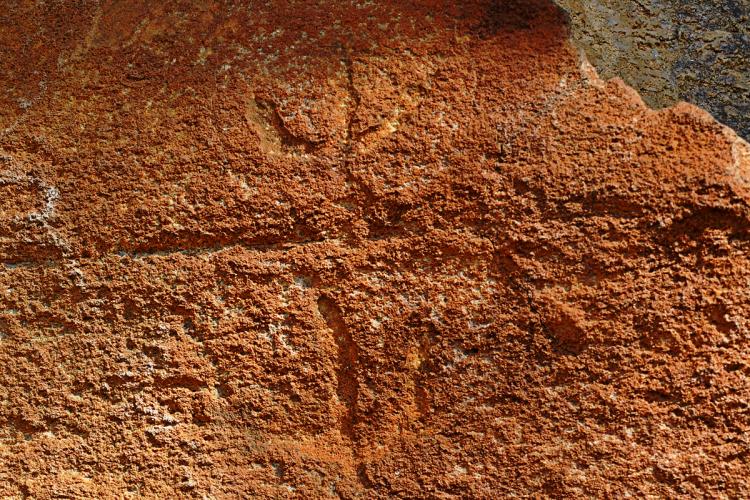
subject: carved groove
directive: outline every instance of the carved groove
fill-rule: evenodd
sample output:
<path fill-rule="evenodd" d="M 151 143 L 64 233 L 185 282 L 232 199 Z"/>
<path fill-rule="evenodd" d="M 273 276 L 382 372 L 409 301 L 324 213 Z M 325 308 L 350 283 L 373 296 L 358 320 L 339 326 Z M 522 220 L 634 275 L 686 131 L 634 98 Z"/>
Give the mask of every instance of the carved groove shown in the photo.
<path fill-rule="evenodd" d="M 344 321 L 339 307 L 334 301 L 325 295 L 321 295 L 317 303 L 319 312 L 326 322 L 333 335 L 338 350 L 336 371 L 337 381 L 337 394 L 341 403 L 345 408 L 340 421 L 341 434 L 353 440 L 356 421 L 356 407 L 358 396 L 357 368 L 359 353 L 359 349 Z"/>

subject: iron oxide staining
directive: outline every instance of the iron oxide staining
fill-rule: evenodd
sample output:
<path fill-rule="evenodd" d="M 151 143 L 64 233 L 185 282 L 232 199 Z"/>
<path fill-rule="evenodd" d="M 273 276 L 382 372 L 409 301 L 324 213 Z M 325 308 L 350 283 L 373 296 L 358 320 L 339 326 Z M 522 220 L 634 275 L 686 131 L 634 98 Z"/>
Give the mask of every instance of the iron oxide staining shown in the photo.
<path fill-rule="evenodd" d="M 0 442 L 0 496 L 104 497 L 129 494 L 148 497 L 494 498 L 500 495 L 574 497 L 655 497 L 748 496 L 747 410 L 750 253 L 746 147 L 725 129 L 685 107 L 654 113 L 621 83 L 601 81 L 568 43 L 564 18 L 549 0 L 317 1 L 238 2 L 114 2 L 78 7 L 85 24 L 39 1 L 0 18 L 0 36 L 16 24 L 45 64 L 54 66 L 67 45 L 82 46 L 72 67 L 50 75 L 49 90 L 0 143 L 29 168 L 13 167 L 21 176 L 0 186 L 3 207 L 0 283 L 0 424 L 15 440 Z M 3 88 L 29 90 L 26 80 L 40 65 L 20 49 L 0 53 L 2 68 L 21 66 L 22 72 L 0 72 Z"/>

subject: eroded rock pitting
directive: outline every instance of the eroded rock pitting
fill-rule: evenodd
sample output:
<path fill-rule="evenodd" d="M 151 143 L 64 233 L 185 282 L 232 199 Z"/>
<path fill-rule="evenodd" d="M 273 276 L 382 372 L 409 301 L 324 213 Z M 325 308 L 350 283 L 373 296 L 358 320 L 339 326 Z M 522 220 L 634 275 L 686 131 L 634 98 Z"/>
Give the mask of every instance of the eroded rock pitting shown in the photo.
<path fill-rule="evenodd" d="M 0 35 L 9 49 L 0 55 L 2 179 L 24 179 L 18 206 L 0 216 L 0 397 L 0 494 L 5 496 L 334 498 L 552 496 L 747 496 L 748 318 L 750 303 L 750 190 L 747 145 L 704 113 L 688 105 L 654 112 L 620 81 L 602 82 L 569 43 L 563 14 L 547 0 L 424 2 L 110 2 L 84 7 L 19 2 L 3 14 Z M 44 211 L 43 221 L 23 216 Z"/>

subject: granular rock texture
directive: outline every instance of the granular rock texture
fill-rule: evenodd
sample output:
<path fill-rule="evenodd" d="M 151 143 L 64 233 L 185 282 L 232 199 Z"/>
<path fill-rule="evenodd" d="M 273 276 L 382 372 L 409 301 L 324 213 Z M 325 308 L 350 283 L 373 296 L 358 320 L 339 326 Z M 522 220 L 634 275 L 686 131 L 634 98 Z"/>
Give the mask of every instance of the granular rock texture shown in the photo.
<path fill-rule="evenodd" d="M 750 139 L 750 0 L 555 0 L 571 14 L 573 39 L 578 46 L 584 49 L 603 77 L 619 76 L 639 90 L 648 104 L 655 107 L 665 107 L 682 100 L 696 104 L 711 112 L 718 120 L 734 128 L 746 138 Z"/>
<path fill-rule="evenodd" d="M 191 2 L 187 1 L 15 2 L 2 12 L 0 112 L 0 497 L 390 498 L 607 497 L 740 497 L 750 495 L 750 363 L 750 148 L 727 129 L 690 105 L 652 112 L 624 83 L 601 81 L 568 42 L 564 14 L 547 0 Z"/>

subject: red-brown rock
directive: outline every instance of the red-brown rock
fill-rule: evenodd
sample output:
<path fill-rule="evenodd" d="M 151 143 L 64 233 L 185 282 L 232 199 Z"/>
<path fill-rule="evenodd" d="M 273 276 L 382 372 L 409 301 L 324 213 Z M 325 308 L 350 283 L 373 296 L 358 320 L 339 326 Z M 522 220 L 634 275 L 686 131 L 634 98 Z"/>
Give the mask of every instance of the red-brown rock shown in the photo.
<path fill-rule="evenodd" d="M 563 17 L 550 1 L 216 2 L 164 1 L 46 2 L 16 0 L 0 16 L 0 153 L 0 497 L 490 498 L 537 495 L 561 497 L 747 496 L 749 467 L 750 156 L 747 145 L 702 112 L 686 105 L 655 113 L 619 81 L 601 82 L 569 44 Z"/>

